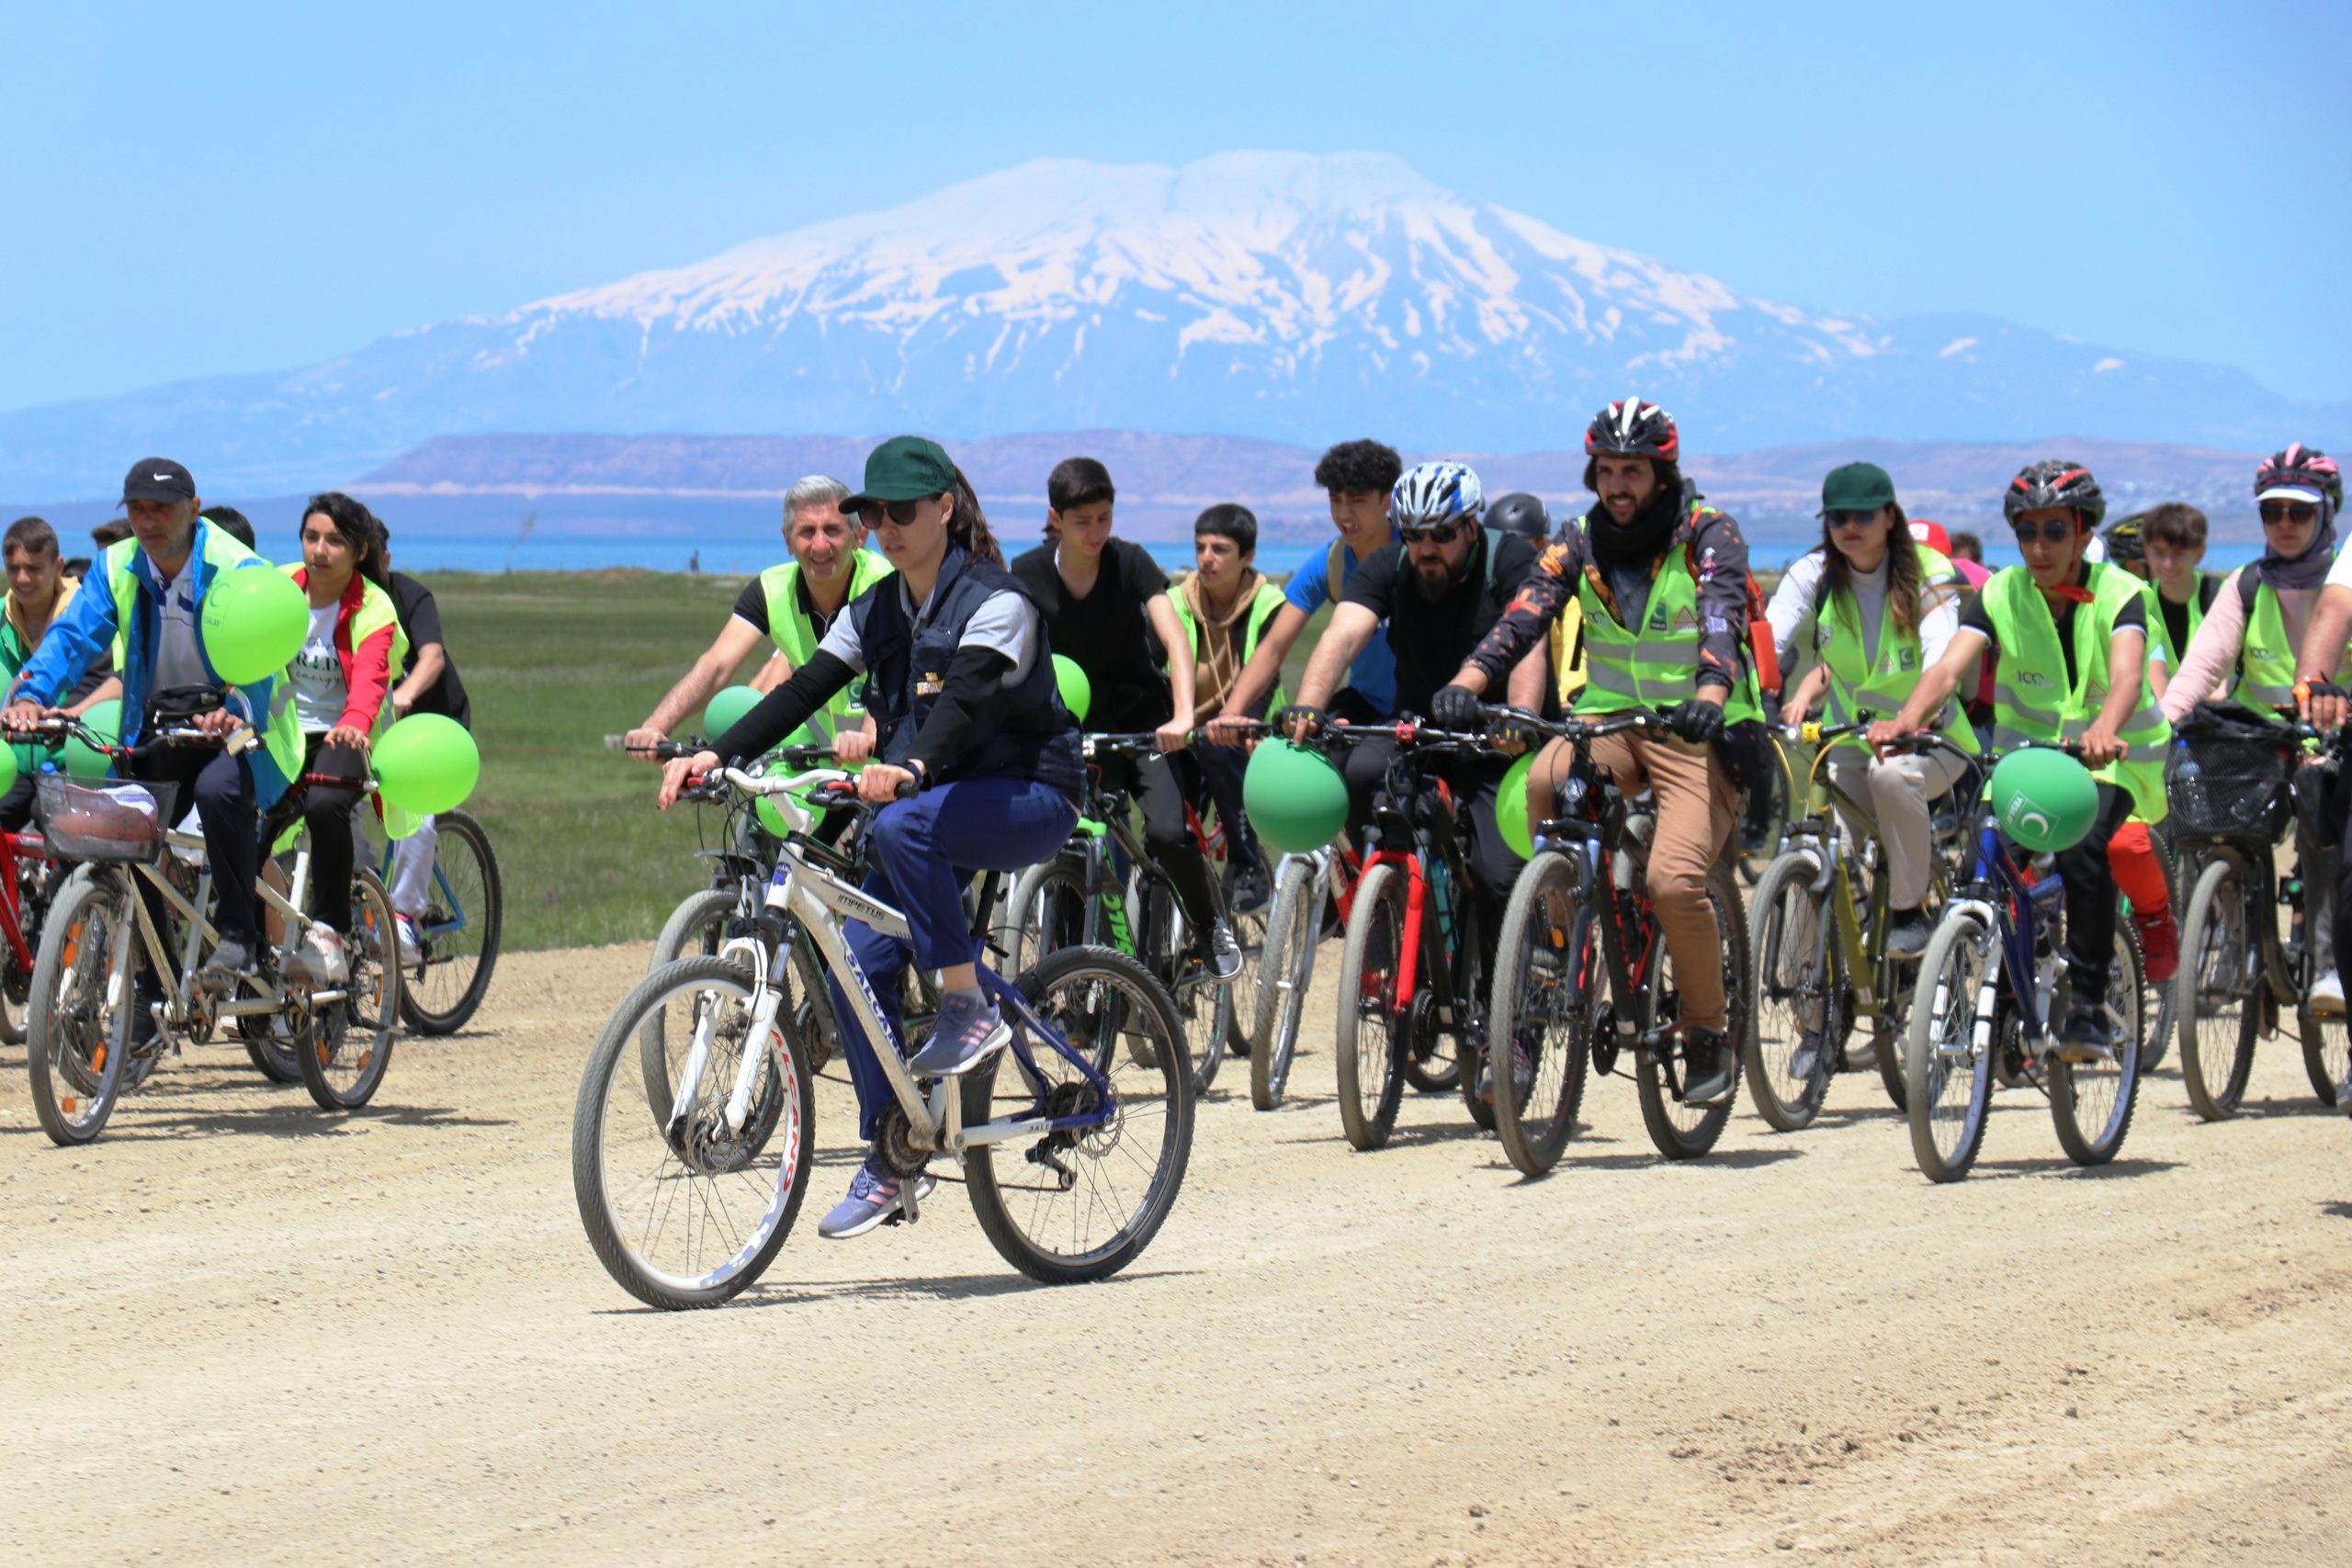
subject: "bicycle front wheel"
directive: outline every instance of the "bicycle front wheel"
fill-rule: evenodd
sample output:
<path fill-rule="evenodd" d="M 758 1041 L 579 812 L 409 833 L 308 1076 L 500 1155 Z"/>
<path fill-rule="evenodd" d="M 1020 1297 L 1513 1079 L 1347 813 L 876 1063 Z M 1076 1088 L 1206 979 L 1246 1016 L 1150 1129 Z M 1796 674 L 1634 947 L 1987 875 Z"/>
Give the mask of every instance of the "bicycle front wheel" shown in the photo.
<path fill-rule="evenodd" d="M 1289 856 L 1282 864 L 1269 914 L 1256 991 L 1250 1057 L 1252 1104 L 1259 1111 L 1275 1110 L 1283 1101 L 1319 937 L 1319 906 L 1312 863 Z"/>
<path fill-rule="evenodd" d="M 1668 1159 L 1699 1158 L 1712 1150 L 1727 1122 L 1734 1099 L 1730 1093 L 1712 1104 L 1691 1105 L 1681 1099 L 1688 1074 L 1680 1045 L 1645 1045 L 1637 1052 L 1636 1092 L 1646 1130 L 1658 1152 Z M 1710 872 L 1706 890 L 1714 915 L 1724 973 L 1724 991 L 1727 1014 L 1726 1048 L 1744 1053 L 1753 1050 L 1756 1027 L 1755 998 L 1749 980 L 1750 947 L 1743 903 L 1730 870 L 1719 862 Z M 1679 1021 L 1681 1010 L 1672 956 L 1661 937 L 1653 972 L 1656 1001 L 1650 1021 L 1653 1026 Z"/>
<path fill-rule="evenodd" d="M 1939 1184 L 1965 1178 L 1981 1147 L 1993 1078 L 1992 1019 L 1981 1017 L 1978 1010 L 1991 968 L 2000 961 L 1993 932 L 1972 912 L 1949 913 L 1938 925 L 1924 953 L 1905 1043 L 1906 1115 L 1916 1158 L 1927 1178 Z"/>
<path fill-rule="evenodd" d="M 1406 918 L 1406 883 L 1398 866 L 1385 863 L 1364 873 L 1353 899 L 1339 978 L 1335 1047 L 1339 1102 L 1343 1130 L 1350 1144 L 1360 1151 L 1385 1145 L 1393 1129 L 1401 1100 L 1404 1019 L 1399 1016 L 1396 993 Z"/>
<path fill-rule="evenodd" d="M 1509 1159 L 1525 1176 L 1542 1176 L 1555 1166 L 1573 1133 L 1588 1077 L 1595 987 L 1600 980 L 1597 935 L 1590 909 L 1574 896 L 1572 864 L 1564 854 L 1544 852 L 1527 864 L 1515 883 L 1501 929 L 1490 1010 L 1494 1078 L 1493 1124 Z"/>
<path fill-rule="evenodd" d="M 416 919 L 422 948 L 414 962 L 403 961 L 404 981 L 401 994 L 401 1016 L 422 1035 L 455 1033 L 472 1019 L 486 995 L 500 952 L 503 928 L 503 884 L 495 854 L 482 825 L 466 811 L 455 810 L 435 817 L 437 837 L 427 909 Z"/>
<path fill-rule="evenodd" d="M 317 1006 L 292 1041 L 304 1086 L 319 1108 L 331 1111 L 354 1110 L 369 1102 L 389 1067 L 400 1005 L 402 974 L 397 963 L 393 914 L 384 887 L 371 871 L 355 872 L 351 892 L 351 915 L 345 944 L 348 972 L 344 999 Z"/>
<path fill-rule="evenodd" d="M 757 1280 L 783 1246 L 806 1194 L 811 1161 L 813 1106 L 809 1071 L 797 1040 L 782 1023 L 769 1035 L 744 1125 L 730 1128 L 725 1116 L 751 1032 L 753 984 L 742 966 L 714 957 L 684 958 L 639 981 L 611 1015 L 588 1055 L 576 1104 L 571 1152 L 576 1202 L 591 1246 L 614 1279 L 636 1298 L 666 1310 L 723 1303 Z M 694 1042 L 706 1041 L 708 1049 L 693 1102 L 679 1115 L 656 1115 L 639 1043 L 651 1013 L 673 1013 L 662 1033 L 672 1044 L 661 1099 L 670 1102 Z"/>
<path fill-rule="evenodd" d="M 1053 953 L 1018 979 L 1018 990 L 1032 1012 L 1104 1079 L 1098 1085 L 1065 1053 L 1017 1019 L 1015 1042 L 967 1075 L 961 1090 L 967 1139 L 965 1174 L 975 1217 L 1001 1257 L 1030 1278 L 1055 1285 L 1103 1279 L 1132 1262 L 1155 1235 L 1171 1209 L 1185 1176 L 1193 1131 L 1194 1095 L 1185 1075 L 1181 1025 L 1166 989 L 1136 960 L 1104 948 L 1070 947 Z M 1046 1118 L 1087 1120 L 1090 1123 L 994 1139 L 993 1130 Z"/>
<path fill-rule="evenodd" d="M 2309 1080 L 2322 1105 L 2341 1108 L 2336 1088 L 2343 1082 L 2347 1067 L 2347 1036 L 2342 1024 L 2332 1031 L 2305 1006 L 2297 1007 L 2296 1015 L 2302 1056 Z"/>
<path fill-rule="evenodd" d="M 132 988 L 130 975 L 114 972 L 136 939 L 130 874 L 108 868 L 81 866 L 73 873 L 50 910 L 36 961 L 27 1016 L 28 1076 L 35 1110 L 45 1134 L 61 1147 L 86 1144 L 99 1135 L 118 1100 L 126 1066 L 122 1043 L 136 1036 L 138 1021 L 128 1016 Z"/>
<path fill-rule="evenodd" d="M 1810 853 L 1793 849 L 1772 862 L 1760 877 L 1749 902 L 1757 922 L 1752 972 L 1757 977 L 1758 1045 L 1746 1061 L 1746 1075 L 1752 1102 L 1768 1123 L 1781 1133 L 1801 1130 L 1814 1122 L 1826 1095 L 1832 1054 L 1841 1034 L 1837 1015 L 1840 998 L 1829 897 L 1812 889 L 1822 869 Z"/>
<path fill-rule="evenodd" d="M 2118 919 L 2103 1013 L 2112 1040 L 2112 1052 L 2094 1061 L 2071 1063 L 2053 1054 L 2048 1070 L 2052 1112 L 2060 1144 L 2073 1162 L 2088 1168 L 2112 1161 L 2126 1138 L 2135 1107 L 2146 1021 L 2142 960 L 2136 934 L 2130 921 Z"/>
<path fill-rule="evenodd" d="M 2189 897 L 2180 936 L 2181 961 L 2174 981 L 2182 1079 L 2191 1107 L 2203 1121 L 2217 1122 L 2235 1116 L 2249 1078 L 2267 997 L 2259 942 L 2247 911 L 2245 869 L 2233 852 L 2220 851 L 2204 866 Z"/>

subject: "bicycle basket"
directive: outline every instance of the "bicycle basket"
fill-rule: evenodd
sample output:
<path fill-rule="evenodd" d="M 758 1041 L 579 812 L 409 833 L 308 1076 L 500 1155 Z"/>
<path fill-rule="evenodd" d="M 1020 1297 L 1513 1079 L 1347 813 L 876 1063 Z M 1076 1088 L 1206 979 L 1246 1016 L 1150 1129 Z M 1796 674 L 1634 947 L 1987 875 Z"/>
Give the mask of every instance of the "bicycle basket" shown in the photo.
<path fill-rule="evenodd" d="M 176 786 L 168 783 L 142 784 L 112 781 L 84 784 L 59 773 L 40 774 L 36 786 L 36 807 L 49 854 L 58 859 L 83 862 L 153 863 L 160 857 L 172 824 Z"/>
<path fill-rule="evenodd" d="M 2167 825 L 2176 839 L 2216 840 L 2266 847 L 2277 842 L 2293 815 L 2292 780 L 2298 753 L 2292 734 L 2285 726 L 2267 722 L 2240 705 L 2202 704 L 2176 727 L 2176 744 L 2168 750 L 2165 771 L 2169 815 Z"/>

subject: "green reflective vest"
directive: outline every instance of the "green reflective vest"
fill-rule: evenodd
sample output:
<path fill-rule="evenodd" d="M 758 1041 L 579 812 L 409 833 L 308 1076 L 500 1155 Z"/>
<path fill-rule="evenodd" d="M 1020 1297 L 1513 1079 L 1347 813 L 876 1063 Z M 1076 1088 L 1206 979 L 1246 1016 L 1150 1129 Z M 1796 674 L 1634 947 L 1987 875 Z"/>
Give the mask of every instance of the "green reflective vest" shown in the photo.
<path fill-rule="evenodd" d="M 1850 591 L 1830 595 L 1817 615 L 1819 650 L 1828 671 L 1827 713 L 1830 724 L 1852 723 L 1858 711 L 1867 710 L 1879 719 L 1894 716 L 1910 697 L 1923 671 L 1922 648 L 1917 633 L 1897 634 L 1890 603 L 1882 605 L 1875 660 L 1867 660 L 1858 605 Z M 1956 702 L 1948 701 L 1928 726 L 1973 755 L 1979 749 L 1973 726 L 1960 721 Z M 1957 578 L 1947 557 L 1925 547 L 1917 547 L 1922 587 L 1952 581 Z"/>
<path fill-rule="evenodd" d="M 2096 720 L 2108 693 L 2109 650 L 2116 616 L 2143 592 L 2141 580 L 2108 563 L 2091 563 L 2086 583 L 2093 598 L 2071 616 L 2075 677 L 2072 690 L 2065 689 L 2065 659 L 2050 605 L 2023 566 L 2007 568 L 1995 574 L 1981 593 L 1999 649 L 1994 696 L 1994 743 L 2002 750 L 2030 740 L 2048 742 L 2079 738 Z M 2167 811 L 2161 768 L 2171 730 L 2143 678 L 2138 700 L 2119 734 L 2128 749 L 2126 760 L 2094 770 L 2094 779 L 2130 790 L 2140 820 L 2161 822 Z"/>
<path fill-rule="evenodd" d="M 1669 709 L 1694 696 L 1701 637 L 1697 587 L 1686 545 L 1671 548 L 1654 577 L 1642 626 L 1637 632 L 1624 627 L 1598 592 L 1589 572 L 1580 579 L 1577 592 L 1582 621 L 1586 681 L 1571 705 L 1575 714 Z M 1724 698 L 1725 723 L 1761 719 L 1762 710 L 1753 671 L 1743 660 L 1736 683 Z"/>
<path fill-rule="evenodd" d="M 1287 601 L 1283 590 L 1261 576 L 1241 621 L 1242 640 L 1236 670 L 1246 669 L 1259 645 L 1261 629 L 1270 623 L 1272 613 Z M 1204 655 L 1204 633 L 1186 592 L 1180 586 L 1168 595 L 1197 665 Z M 1269 699 L 1269 712 L 1286 705 L 1286 695 L 1278 682 Z"/>
<path fill-rule="evenodd" d="M 795 560 L 765 570 L 760 577 L 767 615 L 769 637 L 796 671 L 804 666 L 817 650 L 821 639 L 811 619 L 800 608 L 799 580 L 802 568 Z M 859 700 L 863 682 L 854 682 L 835 695 L 820 714 L 811 716 L 808 728 L 825 744 L 837 731 L 856 729 L 864 724 L 865 713 Z M 851 581 L 843 604 L 859 597 L 875 583 L 893 574 L 895 569 L 878 553 L 860 547 L 852 552 Z"/>
<path fill-rule="evenodd" d="M 2266 719 L 2284 724 L 2291 721 L 2294 716 L 2276 713 L 2276 706 L 2293 706 L 2298 649 L 2287 633 L 2280 599 L 2267 582 L 2257 582 L 2239 653 L 2235 699 Z M 2352 680 L 2352 649 L 2347 649 L 2346 657 L 2340 660 L 2334 678 L 2339 684 Z"/>

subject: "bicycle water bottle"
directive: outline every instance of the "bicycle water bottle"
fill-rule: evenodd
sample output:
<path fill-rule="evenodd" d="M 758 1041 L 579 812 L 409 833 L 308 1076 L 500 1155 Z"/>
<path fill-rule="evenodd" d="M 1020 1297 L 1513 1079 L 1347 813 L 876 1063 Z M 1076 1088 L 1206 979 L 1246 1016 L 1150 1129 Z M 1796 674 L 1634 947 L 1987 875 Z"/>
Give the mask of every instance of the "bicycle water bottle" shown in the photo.
<path fill-rule="evenodd" d="M 2179 792 L 2185 812 L 2192 820 L 2202 822 L 2208 820 L 2200 766 L 2190 754 L 2187 739 L 2177 739 L 2174 743 L 2177 762 L 2170 787 Z"/>
<path fill-rule="evenodd" d="M 1443 945 L 1450 951 L 1453 943 L 1453 913 L 1450 883 L 1443 859 L 1431 859 L 1427 878 L 1432 903 L 1436 910 L 1440 933 Z"/>

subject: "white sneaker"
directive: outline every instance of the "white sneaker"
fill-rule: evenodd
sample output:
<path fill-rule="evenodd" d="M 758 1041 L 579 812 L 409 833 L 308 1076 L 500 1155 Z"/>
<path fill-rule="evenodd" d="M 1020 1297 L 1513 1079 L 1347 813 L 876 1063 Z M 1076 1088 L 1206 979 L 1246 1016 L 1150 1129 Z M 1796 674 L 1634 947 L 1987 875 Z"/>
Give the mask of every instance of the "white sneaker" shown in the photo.
<path fill-rule="evenodd" d="M 2309 1010 L 2315 1019 L 2329 1020 L 2342 1018 L 2346 1012 L 2345 994 L 2340 977 L 2335 969 L 2329 969 L 2315 977 L 2309 989 L 2306 999 Z"/>
<path fill-rule="evenodd" d="M 286 964 L 286 978 L 324 985 L 340 984 L 349 976 L 344 939 L 330 928 L 313 924 L 306 932 L 301 942 Z"/>
<path fill-rule="evenodd" d="M 405 913 L 395 916 L 395 924 L 399 964 L 404 968 L 415 965 L 421 962 L 422 953 L 420 932 L 415 918 Z"/>

